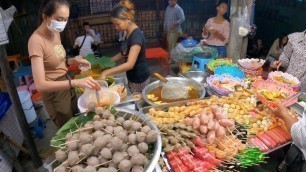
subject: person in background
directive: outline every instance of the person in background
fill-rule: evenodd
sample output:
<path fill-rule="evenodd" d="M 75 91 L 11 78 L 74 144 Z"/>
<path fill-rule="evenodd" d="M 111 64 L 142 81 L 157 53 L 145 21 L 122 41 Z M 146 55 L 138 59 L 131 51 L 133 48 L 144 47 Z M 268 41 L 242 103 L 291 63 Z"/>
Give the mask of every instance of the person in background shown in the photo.
<path fill-rule="evenodd" d="M 32 73 L 37 90 L 42 94 L 42 98 L 48 112 L 55 124 L 60 127 L 66 123 L 73 115 L 77 113 L 77 98 L 73 87 L 79 87 L 93 89 L 99 89 L 99 84 L 90 77 L 88 77 L 81 79 L 76 79 L 72 80 L 67 74 L 68 69 L 65 64 L 69 65 L 76 64 L 90 67 L 90 63 L 81 57 L 78 57 L 66 59 L 66 53 L 61 41 L 60 32 L 63 31 L 67 23 L 69 16 L 69 2 L 66 0 L 45 0 L 42 4 L 40 11 L 40 15 L 42 21 L 40 25 L 31 36 L 28 42 L 28 50 L 32 68 Z"/>
<path fill-rule="evenodd" d="M 291 172 L 295 171 L 296 172 L 302 172 L 306 171 L 306 165 L 304 159 L 305 156 L 306 158 L 306 110 L 305 108 L 301 119 L 299 120 L 294 117 L 290 115 L 288 109 L 280 104 L 277 105 L 279 106 L 275 109 L 271 109 L 275 115 L 283 120 L 288 130 L 291 135 L 293 142 L 293 146 L 292 144 L 290 148 L 285 159 L 285 162 L 287 166 L 285 171 Z"/>
<path fill-rule="evenodd" d="M 177 0 L 169 0 L 168 2 L 169 4 L 166 9 L 164 21 L 164 33 L 165 31 L 167 35 L 168 47 L 169 61 L 172 63 L 174 61 L 170 56 L 172 49 L 174 49 L 176 47 L 178 39 L 182 34 L 183 33 L 182 31 L 181 24 L 185 21 L 185 17 L 183 9 L 177 4 Z"/>
<path fill-rule="evenodd" d="M 224 16 L 227 12 L 228 7 L 226 2 L 220 1 L 217 5 L 217 16 L 209 19 L 208 20 L 204 26 L 202 34 L 202 38 L 206 39 L 206 43 L 210 46 L 216 47 L 218 51 L 220 57 L 226 57 L 226 46 L 229 42 L 230 26 L 229 22 L 224 18 Z"/>
<path fill-rule="evenodd" d="M 279 69 L 277 68 L 283 67 L 287 68 L 286 72 L 298 78 L 302 84 L 302 85 L 306 85 L 306 58 L 305 54 L 306 46 L 306 35 L 305 31 L 301 32 L 298 32 L 288 35 L 289 40 L 278 60 L 273 63 L 273 67 Z"/>
<path fill-rule="evenodd" d="M 92 44 L 96 45 L 97 43 L 98 42 L 94 39 L 97 39 L 94 32 L 90 27 L 88 22 L 84 22 L 83 25 L 84 33 L 83 35 L 76 38 L 73 48 L 79 47 L 79 55 L 85 58 L 90 54 L 94 54 L 94 52 L 92 48 Z"/>
<path fill-rule="evenodd" d="M 95 40 L 93 41 L 98 42 L 98 39 L 96 34 L 94 30 L 92 29 L 91 28 L 89 22 L 84 22 L 83 24 L 83 28 L 86 35 L 90 36 Z"/>
<path fill-rule="evenodd" d="M 266 58 L 267 61 L 269 61 L 270 65 L 269 71 L 272 71 L 271 66 L 273 66 L 273 62 L 279 60 L 279 56 L 281 55 L 283 51 L 285 46 L 287 45 L 288 41 L 288 36 L 284 34 L 283 34 L 278 38 L 276 39 L 270 49 L 267 57 Z"/>
<path fill-rule="evenodd" d="M 267 54 L 267 51 L 264 46 L 263 41 L 263 40 L 259 38 L 259 40 L 258 38 L 255 44 L 253 44 L 252 49 L 249 49 L 247 53 L 247 56 L 250 58 L 254 58 L 265 59 Z"/>
<path fill-rule="evenodd" d="M 132 94 L 137 94 L 141 93 L 143 88 L 150 83 L 150 76 L 151 74 L 148 68 L 146 61 L 146 56 L 145 52 L 146 48 L 145 38 L 142 31 L 138 27 L 133 21 L 135 15 L 134 4 L 127 0 L 121 0 L 118 5 L 113 8 L 110 15 L 111 17 L 111 21 L 114 25 L 116 30 L 120 32 L 126 32 L 126 39 L 121 44 L 121 52 L 110 59 L 115 62 L 121 60 L 119 59 L 124 59 L 126 62 L 120 65 L 104 71 L 100 74 L 100 78 L 104 79 L 108 76 L 124 72 L 126 72 L 128 81 L 128 85 L 130 90 Z"/>

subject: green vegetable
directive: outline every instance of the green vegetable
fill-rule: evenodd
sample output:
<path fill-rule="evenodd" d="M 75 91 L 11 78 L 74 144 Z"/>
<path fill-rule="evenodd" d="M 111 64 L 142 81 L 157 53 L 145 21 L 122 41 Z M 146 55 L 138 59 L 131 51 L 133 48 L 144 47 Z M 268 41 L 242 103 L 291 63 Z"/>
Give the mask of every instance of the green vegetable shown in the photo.
<path fill-rule="evenodd" d="M 93 57 L 95 56 L 93 54 L 89 54 L 86 58 L 91 64 L 91 69 L 94 70 L 102 70 L 113 67 L 116 65 L 115 62 L 111 61 L 111 59 L 107 57 L 104 56 L 100 58 Z"/>

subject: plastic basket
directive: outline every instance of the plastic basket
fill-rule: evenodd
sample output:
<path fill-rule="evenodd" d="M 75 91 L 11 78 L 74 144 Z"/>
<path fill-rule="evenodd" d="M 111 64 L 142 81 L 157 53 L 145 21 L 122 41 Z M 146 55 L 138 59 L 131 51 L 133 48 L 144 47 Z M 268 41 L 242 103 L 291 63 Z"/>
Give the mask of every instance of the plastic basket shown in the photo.
<path fill-rule="evenodd" d="M 259 92 L 259 90 L 265 89 L 272 92 L 273 91 L 277 91 L 282 92 L 288 95 L 288 97 L 292 96 L 292 95 L 296 94 L 291 87 L 279 83 L 271 80 L 256 80 L 252 85 L 255 89 L 257 98 L 264 104 L 273 108 L 276 108 L 278 102 L 271 101 L 267 99 L 262 95 Z M 288 107 L 292 105 L 297 102 L 298 98 L 296 98 L 285 104 L 286 107 Z M 286 99 L 281 102 L 279 103 L 282 103 L 287 100 Z"/>
<path fill-rule="evenodd" d="M 227 74 L 232 75 L 230 76 L 241 78 L 241 79 L 245 78 L 245 75 L 243 71 L 236 66 L 221 66 L 217 68 L 216 68 L 214 72 L 214 74 L 218 75 Z"/>
<path fill-rule="evenodd" d="M 268 79 L 269 79 L 279 83 L 282 84 L 286 85 L 292 88 L 293 88 L 293 90 L 297 92 L 299 89 L 301 85 L 301 83 L 298 78 L 297 78 L 290 74 L 281 72 L 282 71 L 275 71 L 270 73 L 269 72 Z M 277 76 L 281 76 L 287 79 L 288 80 L 292 81 L 296 83 L 295 85 L 292 85 L 288 83 L 289 84 L 281 82 L 280 82 L 274 79 L 274 77 L 276 77 Z"/>
<path fill-rule="evenodd" d="M 241 66 L 245 69 L 252 70 L 256 70 L 260 68 L 264 65 L 265 61 L 266 60 L 252 58 L 250 59 L 239 59 L 238 62 L 240 66 Z"/>

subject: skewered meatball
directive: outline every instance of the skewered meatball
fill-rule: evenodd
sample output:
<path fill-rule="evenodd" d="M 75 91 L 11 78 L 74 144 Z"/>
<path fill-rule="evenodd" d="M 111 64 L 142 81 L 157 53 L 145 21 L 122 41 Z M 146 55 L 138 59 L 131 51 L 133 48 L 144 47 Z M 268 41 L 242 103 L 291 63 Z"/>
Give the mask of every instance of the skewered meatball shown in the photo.
<path fill-rule="evenodd" d="M 113 154 L 112 161 L 114 164 L 119 164 L 124 158 L 124 156 L 122 152 L 116 152 Z"/>
<path fill-rule="evenodd" d="M 102 157 L 102 155 L 98 158 L 101 165 L 102 164 L 107 165 L 106 161 L 107 162 L 110 161 Z"/>
<path fill-rule="evenodd" d="M 123 125 L 124 129 L 129 130 L 131 128 L 133 121 L 129 120 L 127 120 L 123 122 Z"/>
<path fill-rule="evenodd" d="M 105 126 L 104 125 L 102 121 L 94 121 L 94 126 L 95 130 L 103 130 L 101 129 Z"/>
<path fill-rule="evenodd" d="M 146 141 L 149 145 L 149 143 L 153 143 L 157 141 L 157 135 L 156 131 L 152 130 L 147 134 L 146 139 Z"/>
<path fill-rule="evenodd" d="M 100 149 L 104 148 L 107 144 L 107 141 L 102 137 L 97 138 L 94 142 L 94 144 L 93 144 L 95 148 Z"/>
<path fill-rule="evenodd" d="M 65 168 L 67 167 L 61 166 L 57 168 L 53 171 L 56 172 L 66 172 L 69 171 Z"/>
<path fill-rule="evenodd" d="M 141 132 L 137 132 L 136 135 L 137 141 L 140 143 L 145 141 L 146 140 L 146 136 L 147 136 L 145 133 Z"/>
<path fill-rule="evenodd" d="M 138 150 L 137 146 L 133 145 L 129 147 L 127 151 L 129 156 L 132 156 L 139 153 L 139 148 Z"/>
<path fill-rule="evenodd" d="M 80 158 L 77 151 L 72 151 L 68 153 L 68 162 L 70 166 L 72 166 L 76 165 L 76 164 L 80 159 Z"/>
<path fill-rule="evenodd" d="M 90 130 L 94 128 L 94 127 L 93 123 L 87 123 L 84 125 L 85 126 L 80 129 L 81 131 Z M 82 128 L 83 128 L 83 129 L 82 130 Z M 87 129 L 84 129 L 85 128 Z"/>
<path fill-rule="evenodd" d="M 130 129 L 132 131 L 138 131 L 142 126 L 142 124 L 140 122 L 134 121 Z"/>
<path fill-rule="evenodd" d="M 133 165 L 132 172 L 144 172 L 144 168 L 142 166 L 136 165 L 134 167 Z"/>
<path fill-rule="evenodd" d="M 114 134 L 116 135 L 124 131 L 123 127 L 122 126 L 118 126 L 114 128 Z"/>
<path fill-rule="evenodd" d="M 68 149 L 71 151 L 77 150 L 79 141 L 78 140 L 78 139 L 73 136 L 68 140 L 66 140 L 66 143 L 65 143 Z"/>
<path fill-rule="evenodd" d="M 117 169 L 118 168 L 118 164 L 116 164 L 112 162 L 110 162 L 108 166 L 110 168 L 111 167 Z"/>
<path fill-rule="evenodd" d="M 122 123 L 126 120 L 122 117 L 119 117 L 115 120 L 118 122 L 122 124 L 124 124 Z"/>
<path fill-rule="evenodd" d="M 109 119 L 108 121 L 107 119 L 106 125 L 109 126 L 116 126 L 116 124 L 114 120 Z"/>
<path fill-rule="evenodd" d="M 55 152 L 55 156 L 56 158 L 59 162 L 63 162 L 66 161 L 67 157 L 67 155 L 64 151 L 60 150 L 59 150 Z"/>
<path fill-rule="evenodd" d="M 128 137 L 128 141 L 132 144 L 136 144 L 137 142 L 137 138 L 136 134 L 130 134 Z"/>
<path fill-rule="evenodd" d="M 104 129 L 108 132 L 106 133 L 113 134 L 114 132 L 114 127 L 110 126 L 108 126 Z"/>
<path fill-rule="evenodd" d="M 146 134 L 148 134 L 151 130 L 151 128 L 147 125 L 143 127 L 142 126 L 141 131 L 144 132 Z"/>
<path fill-rule="evenodd" d="M 111 141 L 111 142 L 113 149 L 117 151 L 120 150 L 123 145 L 123 144 L 122 140 L 117 137 L 113 137 Z"/>
<path fill-rule="evenodd" d="M 71 169 L 72 172 L 82 172 L 83 171 L 83 167 L 80 165 L 75 165 L 77 166 L 73 166 Z"/>
<path fill-rule="evenodd" d="M 136 155 L 132 156 L 131 161 L 132 164 L 137 165 L 141 165 L 141 166 L 146 164 L 147 160 L 148 161 L 146 157 L 142 154 L 134 154 Z"/>
<path fill-rule="evenodd" d="M 110 134 L 107 134 L 102 137 L 102 138 L 106 140 L 108 144 L 111 140 L 112 138 L 112 136 Z"/>
<path fill-rule="evenodd" d="M 112 167 L 108 167 L 108 172 L 117 172 L 118 171 L 117 168 Z"/>
<path fill-rule="evenodd" d="M 125 132 L 123 131 L 117 134 L 115 135 L 123 141 L 125 141 L 127 138 L 127 136 Z"/>
<path fill-rule="evenodd" d="M 100 137 L 102 137 L 105 133 L 103 131 L 97 130 L 99 131 L 95 131 L 93 134 L 93 139 L 95 140 Z"/>
<path fill-rule="evenodd" d="M 101 118 L 99 115 L 94 115 L 93 119 L 94 121 L 98 121 L 102 119 Z"/>
<path fill-rule="evenodd" d="M 83 144 L 91 143 L 93 141 L 93 137 L 89 134 L 84 132 L 81 132 L 79 138 L 80 142 Z"/>
<path fill-rule="evenodd" d="M 124 160 L 122 161 L 121 161 L 119 165 L 118 166 L 118 167 L 120 171 L 121 172 L 129 172 L 132 166 L 131 162 L 128 160 Z"/>
<path fill-rule="evenodd" d="M 111 159 L 112 158 L 112 154 L 111 150 L 107 148 L 103 148 L 100 152 L 101 156 L 106 159 Z"/>
<path fill-rule="evenodd" d="M 96 168 L 92 166 L 87 166 L 84 170 L 84 172 L 96 172 Z"/>
<path fill-rule="evenodd" d="M 90 156 L 87 160 L 87 164 L 90 166 L 94 166 L 99 165 L 100 162 L 99 161 L 97 157 L 93 156 L 91 158 Z"/>
<path fill-rule="evenodd" d="M 103 114 L 103 118 L 106 119 L 110 118 L 112 115 L 110 111 L 108 110 L 106 110 Z"/>
<path fill-rule="evenodd" d="M 127 150 L 129 147 L 129 145 L 128 144 L 124 144 L 121 149 L 122 152 L 127 152 Z"/>
<path fill-rule="evenodd" d="M 95 113 L 98 115 L 102 115 L 105 111 L 106 110 L 102 107 L 99 107 L 95 108 Z"/>
<path fill-rule="evenodd" d="M 146 153 L 148 150 L 148 146 L 145 142 L 141 142 L 143 143 L 138 144 L 138 148 L 141 153 Z"/>
<path fill-rule="evenodd" d="M 92 155 L 94 156 L 98 156 L 100 152 L 101 149 L 95 147 L 94 146 Z"/>
<path fill-rule="evenodd" d="M 83 144 L 80 150 L 80 153 L 85 155 L 88 156 L 92 154 L 93 152 L 93 148 L 94 148 L 92 144 L 85 144 L 84 146 Z"/>

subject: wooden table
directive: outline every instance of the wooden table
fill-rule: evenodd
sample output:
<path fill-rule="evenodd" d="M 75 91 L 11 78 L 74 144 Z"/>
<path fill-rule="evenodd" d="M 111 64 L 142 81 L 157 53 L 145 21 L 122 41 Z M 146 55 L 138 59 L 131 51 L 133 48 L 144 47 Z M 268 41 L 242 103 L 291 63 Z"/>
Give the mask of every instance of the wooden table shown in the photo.
<path fill-rule="evenodd" d="M 147 59 L 159 59 L 159 64 L 162 69 L 163 67 L 163 60 L 161 59 L 164 59 L 166 64 L 167 74 L 171 73 L 170 72 L 170 68 L 168 58 L 168 54 L 165 50 L 160 47 L 156 47 L 158 48 L 152 48 L 146 49 L 146 55 Z"/>

